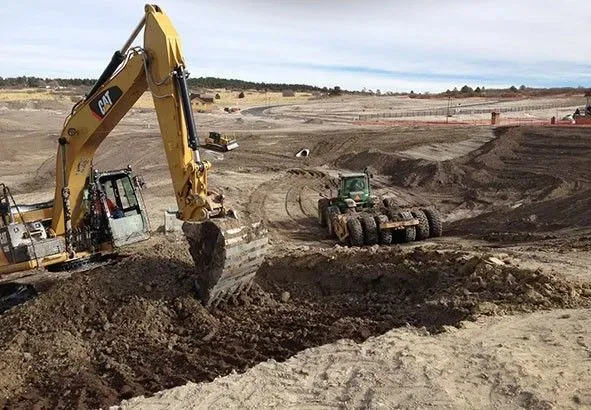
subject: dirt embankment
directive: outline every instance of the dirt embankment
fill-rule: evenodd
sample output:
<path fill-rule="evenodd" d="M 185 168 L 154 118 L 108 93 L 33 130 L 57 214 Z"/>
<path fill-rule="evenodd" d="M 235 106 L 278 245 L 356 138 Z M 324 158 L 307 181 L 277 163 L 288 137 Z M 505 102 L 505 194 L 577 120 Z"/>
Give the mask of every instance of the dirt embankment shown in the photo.
<path fill-rule="evenodd" d="M 399 326 L 414 325 L 436 333 L 444 326 L 480 316 L 542 309 L 590 306 L 591 284 L 572 283 L 555 276 L 516 268 L 501 261 L 459 252 L 445 253 L 417 249 L 408 252 L 398 248 L 353 250 L 340 248 L 312 252 L 301 250 L 270 259 L 258 273 L 259 286 L 236 306 L 224 306 L 213 312 L 206 311 L 193 296 L 190 258 L 182 245 L 157 242 L 152 249 L 141 251 L 113 265 L 78 274 L 49 290 L 38 298 L 1 316 L 0 389 L 5 405 L 10 408 L 29 408 L 36 404 L 44 407 L 79 408 L 106 406 L 136 395 L 149 394 L 188 382 L 208 381 L 235 370 L 242 371 L 270 358 L 282 361 L 304 349 L 346 338 L 361 341 Z"/>
<path fill-rule="evenodd" d="M 342 156 L 336 163 L 344 168 L 358 169 L 369 164 L 380 173 L 389 175 L 393 184 L 401 189 L 411 191 L 430 199 L 449 216 L 448 233 L 457 235 L 474 234 L 481 236 L 493 233 L 549 232 L 555 229 L 591 226 L 591 130 L 584 128 L 541 128 L 503 127 L 495 130 L 496 138 L 474 151 L 462 157 L 440 162 L 400 158 L 394 153 L 370 151 Z"/>

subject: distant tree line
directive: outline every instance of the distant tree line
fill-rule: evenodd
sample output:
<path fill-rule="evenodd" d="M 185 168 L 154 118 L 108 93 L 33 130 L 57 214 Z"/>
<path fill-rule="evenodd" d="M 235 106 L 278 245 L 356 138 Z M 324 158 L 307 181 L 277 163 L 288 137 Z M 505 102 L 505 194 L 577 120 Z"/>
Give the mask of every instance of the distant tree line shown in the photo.
<path fill-rule="evenodd" d="M 464 84 L 460 89 L 456 88 L 439 93 L 416 93 L 412 90 L 408 92 L 395 92 L 387 91 L 383 92 L 378 89 L 374 91 L 364 88 L 360 91 L 351 91 L 343 89 L 338 85 L 331 88 L 314 86 L 303 84 L 253 82 L 234 79 L 225 79 L 214 77 L 201 77 L 188 79 L 189 86 L 194 88 L 241 90 L 254 89 L 261 91 L 269 91 L 278 92 L 289 90 L 297 92 L 320 93 L 331 96 L 337 96 L 345 94 L 380 96 L 407 95 L 411 98 L 439 98 L 443 97 L 454 98 L 476 97 L 480 96 L 493 97 L 542 96 L 561 94 L 571 95 L 589 91 L 582 86 L 574 87 L 536 88 L 523 85 L 500 89 L 491 89 L 480 86 L 472 87 Z M 20 76 L 16 77 L 0 77 L 0 88 L 47 87 L 89 87 L 96 83 L 95 79 L 83 78 L 46 78 L 31 76 Z"/>
<path fill-rule="evenodd" d="M 284 90 L 292 90 L 298 92 L 328 92 L 331 90 L 326 87 L 320 87 L 302 84 L 275 83 L 255 82 L 233 79 L 226 79 L 214 77 L 200 77 L 196 78 L 189 78 L 188 83 L 190 87 L 198 88 L 221 89 L 239 90 L 252 89 L 263 91 L 269 91 L 280 92 Z M 339 86 L 334 88 L 336 88 L 340 90 Z"/>
<path fill-rule="evenodd" d="M 51 86 L 62 86 L 66 87 L 71 86 L 92 86 L 96 80 L 92 79 L 84 79 L 76 78 L 72 79 L 60 78 L 44 78 L 32 76 L 21 76 L 17 77 L 0 77 L 0 87 L 44 87 L 48 85 Z"/>
<path fill-rule="evenodd" d="M 253 89 L 280 92 L 286 90 L 292 90 L 298 92 L 320 92 L 327 93 L 331 95 L 339 95 L 347 90 L 343 90 L 338 86 L 331 88 L 314 86 L 303 84 L 252 82 L 235 79 L 225 79 L 213 77 L 201 77 L 197 78 L 190 78 L 188 81 L 189 86 L 195 88 L 223 89 L 238 90 Z M 42 87 L 49 86 L 53 87 L 58 86 L 68 87 L 77 86 L 92 86 L 96 81 L 95 79 L 65 78 L 45 78 L 30 76 L 20 76 L 18 77 L 0 77 L 0 87 Z"/>
<path fill-rule="evenodd" d="M 478 97 L 480 96 L 485 97 L 508 98 L 522 96 L 547 96 L 561 94 L 571 95 L 583 93 L 587 90 L 582 86 L 574 87 L 562 87 L 542 88 L 528 87 L 524 85 L 517 87 L 513 85 L 507 88 L 487 88 L 480 86 L 473 88 L 467 85 L 463 85 L 459 90 L 456 86 L 452 90 L 448 89 L 444 92 L 431 94 L 427 92 L 418 94 L 411 91 L 409 95 L 412 98 L 440 98 L 444 97 L 453 98 Z"/>

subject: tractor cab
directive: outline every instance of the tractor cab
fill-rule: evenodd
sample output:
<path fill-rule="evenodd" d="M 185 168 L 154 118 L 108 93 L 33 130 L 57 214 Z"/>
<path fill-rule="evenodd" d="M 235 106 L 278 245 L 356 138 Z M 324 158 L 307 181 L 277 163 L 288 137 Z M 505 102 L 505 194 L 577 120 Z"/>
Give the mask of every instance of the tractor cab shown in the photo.
<path fill-rule="evenodd" d="M 371 189 L 370 178 L 374 177 L 368 168 L 365 168 L 362 173 L 353 173 L 341 174 L 339 175 L 340 183 L 337 200 L 341 204 L 346 204 L 346 208 L 364 208 L 373 206 L 373 201 L 376 199 L 372 196 Z"/>
<path fill-rule="evenodd" d="M 338 194 L 338 199 L 343 201 L 352 200 L 358 205 L 363 204 L 367 201 L 371 194 L 369 180 L 368 176 L 364 173 L 356 173 L 352 174 L 341 175 L 341 182 Z"/>

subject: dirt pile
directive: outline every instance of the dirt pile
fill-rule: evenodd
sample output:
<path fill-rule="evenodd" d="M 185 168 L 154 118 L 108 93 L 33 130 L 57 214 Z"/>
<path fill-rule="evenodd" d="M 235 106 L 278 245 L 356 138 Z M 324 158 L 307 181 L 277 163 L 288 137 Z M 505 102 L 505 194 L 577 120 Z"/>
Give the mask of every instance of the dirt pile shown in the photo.
<path fill-rule="evenodd" d="M 368 150 L 360 152 L 348 153 L 341 156 L 335 161 L 335 167 L 347 169 L 358 172 L 369 166 L 375 172 L 382 174 L 390 174 L 395 168 L 397 164 L 404 161 L 392 153 L 376 150 Z"/>
<path fill-rule="evenodd" d="M 585 128 L 545 128 L 539 129 L 515 128 L 498 130 L 499 137 L 464 159 L 462 166 L 468 176 L 463 184 L 478 202 L 490 204 L 486 213 L 470 220 L 460 221 L 450 227 L 451 233 L 470 232 L 480 234 L 487 232 L 549 232 L 560 228 L 591 227 L 591 131 Z"/>
<path fill-rule="evenodd" d="M 344 155 L 336 161 L 336 166 L 356 171 L 363 170 L 367 165 L 375 172 L 389 176 L 395 185 L 412 188 L 417 186 L 433 188 L 442 184 L 448 185 L 461 184 L 465 175 L 465 171 L 454 161 L 444 161 L 438 162 L 421 159 L 408 159 L 402 158 L 395 153 L 371 150 L 358 153 Z"/>
<path fill-rule="evenodd" d="M 557 230 L 576 227 L 591 227 L 591 189 L 587 189 L 578 193 L 561 198 L 548 200 L 517 207 L 509 210 L 503 209 L 488 212 L 470 219 L 458 221 L 452 224 L 449 230 L 450 234 L 461 234 L 466 232 L 491 239 L 498 238 L 502 235 L 504 240 L 520 238 L 519 233 L 528 233 L 532 235 L 522 237 L 525 239 L 542 234 L 546 236 L 554 237 Z"/>
<path fill-rule="evenodd" d="M 464 319 L 480 313 L 501 314 L 532 311 L 542 308 L 565 307 L 577 307 L 588 302 L 590 283 L 577 284 L 565 280 L 556 275 L 514 267 L 509 259 L 504 260 L 491 256 L 474 255 L 469 253 L 421 249 L 385 248 L 376 246 L 368 249 L 337 248 L 315 251 L 312 255 L 296 251 L 289 255 L 271 260 L 259 271 L 259 282 L 262 288 L 271 292 L 288 291 L 294 298 L 309 300 L 319 303 L 329 301 L 342 304 L 344 310 L 351 301 L 350 312 L 379 311 L 380 307 L 392 305 L 392 311 L 406 320 L 403 324 L 409 324 L 434 330 L 443 324 L 451 324 L 453 315 Z M 343 300 L 342 295 L 353 295 L 355 300 Z M 422 307 L 431 312 L 421 312 Z M 376 303 L 373 308 L 366 305 Z"/>
<path fill-rule="evenodd" d="M 590 284 L 576 284 L 539 272 L 523 271 L 493 258 L 472 257 L 467 254 L 417 250 L 406 253 L 396 248 L 355 250 L 339 248 L 311 253 L 307 250 L 295 251 L 283 257 L 271 258 L 259 271 L 258 286 L 235 306 L 226 306 L 209 313 L 193 298 L 190 258 L 183 245 L 157 242 L 153 248 L 128 257 L 114 265 L 98 268 L 89 273 L 77 274 L 41 295 L 38 299 L 16 308 L 1 316 L 0 389 L 5 405 L 11 408 L 50 407 L 98 407 L 116 403 L 121 399 L 154 392 L 191 381 L 208 381 L 235 370 L 242 371 L 268 359 L 284 360 L 301 350 L 345 338 L 360 341 L 398 326 L 413 325 L 437 332 L 444 326 L 477 316 L 551 308 L 589 306 Z"/>
<path fill-rule="evenodd" d="M 422 159 L 403 159 L 392 153 L 373 151 L 344 155 L 337 161 L 338 165 L 352 169 L 361 169 L 367 165 L 375 166 L 376 171 L 390 176 L 393 184 L 404 189 L 423 192 L 425 197 L 430 198 L 446 213 L 473 214 L 484 214 L 474 218 L 451 224 L 449 232 L 454 234 L 496 232 L 545 231 L 568 227 L 587 227 L 591 225 L 591 131 L 586 128 L 544 128 L 502 127 L 495 130 L 496 138 L 466 156 L 445 161 L 430 161 Z"/>

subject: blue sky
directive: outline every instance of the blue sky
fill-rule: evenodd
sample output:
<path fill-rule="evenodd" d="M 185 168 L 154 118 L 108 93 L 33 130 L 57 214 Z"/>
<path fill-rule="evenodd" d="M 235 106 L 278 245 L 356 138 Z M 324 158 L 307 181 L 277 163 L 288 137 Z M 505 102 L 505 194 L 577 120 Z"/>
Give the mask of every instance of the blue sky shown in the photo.
<path fill-rule="evenodd" d="M 524 84 L 530 86 L 591 86 L 591 54 L 588 44 L 591 3 L 571 0 L 556 1 L 456 0 L 437 1 L 419 0 L 384 1 L 320 0 L 275 0 L 211 1 L 163 0 L 159 4 L 170 17 L 181 36 L 188 66 L 193 77 L 210 76 L 269 82 L 305 83 L 321 86 L 339 86 L 349 89 L 380 89 L 384 91 L 440 91 L 462 85 L 494 87 Z M 128 0 L 34 0 L 8 1 L 2 7 L 3 22 L 0 26 L 0 76 L 33 75 L 48 77 L 98 77 L 114 50 L 119 48 L 142 16 L 144 1 Z"/>

